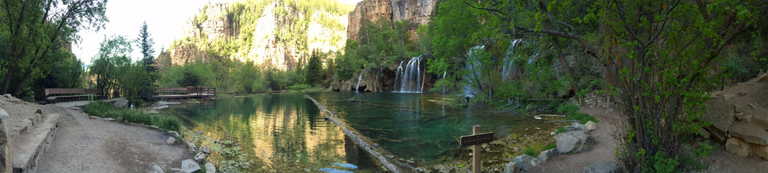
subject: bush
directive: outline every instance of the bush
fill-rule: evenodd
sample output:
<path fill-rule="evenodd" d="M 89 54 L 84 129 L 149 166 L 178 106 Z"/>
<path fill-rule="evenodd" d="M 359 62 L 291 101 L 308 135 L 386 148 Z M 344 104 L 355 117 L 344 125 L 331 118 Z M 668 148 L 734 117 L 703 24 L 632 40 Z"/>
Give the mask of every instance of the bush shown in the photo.
<path fill-rule="evenodd" d="M 168 116 L 157 114 L 152 114 L 144 112 L 138 110 L 122 109 L 114 107 L 113 103 L 99 101 L 97 102 L 92 102 L 86 105 L 83 110 L 86 114 L 99 117 L 106 118 L 116 118 L 121 117 L 130 122 L 135 123 L 141 123 L 149 125 L 154 125 L 164 129 L 175 131 L 179 130 L 181 126 L 181 122 L 177 117 L 173 116 Z"/>
<path fill-rule="evenodd" d="M 555 132 L 557 134 L 561 133 L 566 132 L 566 131 L 565 127 L 558 127 Z"/>
<path fill-rule="evenodd" d="M 312 87 L 308 84 L 295 84 L 297 85 L 289 86 L 288 89 L 291 90 L 300 91 L 311 88 Z"/>

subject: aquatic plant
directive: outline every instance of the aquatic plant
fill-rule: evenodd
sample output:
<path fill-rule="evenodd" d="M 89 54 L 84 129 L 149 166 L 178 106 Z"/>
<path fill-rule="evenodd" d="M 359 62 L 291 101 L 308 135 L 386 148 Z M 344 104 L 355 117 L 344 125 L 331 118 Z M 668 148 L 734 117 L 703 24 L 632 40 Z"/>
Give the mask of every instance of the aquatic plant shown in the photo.
<path fill-rule="evenodd" d="M 115 107 L 112 103 L 100 101 L 92 102 L 84 106 L 83 110 L 86 114 L 99 117 L 106 118 L 117 118 L 121 117 L 130 122 L 135 123 L 151 125 L 154 125 L 164 129 L 175 131 L 179 130 L 181 126 L 179 119 L 175 116 L 158 114 L 153 114 L 141 111 Z"/>

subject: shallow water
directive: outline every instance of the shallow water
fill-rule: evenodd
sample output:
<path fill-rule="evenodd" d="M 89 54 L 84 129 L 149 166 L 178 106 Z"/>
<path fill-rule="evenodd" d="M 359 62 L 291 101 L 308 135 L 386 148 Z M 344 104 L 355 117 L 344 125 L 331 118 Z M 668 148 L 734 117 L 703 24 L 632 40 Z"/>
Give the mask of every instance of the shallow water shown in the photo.
<path fill-rule="evenodd" d="M 534 125 L 534 120 L 528 116 L 511 115 L 507 113 L 493 113 L 485 110 L 443 105 L 444 95 L 438 94 L 329 92 L 331 93 L 310 93 L 265 95 L 249 97 L 223 97 L 197 104 L 171 108 L 161 111 L 178 115 L 191 131 L 202 131 L 206 137 L 236 139 L 249 154 L 256 165 L 269 170 L 301 171 L 305 169 L 329 172 L 376 172 L 378 168 L 363 151 L 344 135 L 340 128 L 326 120 L 314 104 L 303 95 L 310 95 L 360 132 L 397 156 L 406 160 L 412 158 L 419 163 L 449 160 L 461 152 L 458 140 L 462 135 L 470 135 L 472 125 L 479 124 L 483 127 L 483 132 L 497 131 L 501 128 L 510 127 L 522 128 Z M 349 102 L 350 97 L 365 102 Z"/>

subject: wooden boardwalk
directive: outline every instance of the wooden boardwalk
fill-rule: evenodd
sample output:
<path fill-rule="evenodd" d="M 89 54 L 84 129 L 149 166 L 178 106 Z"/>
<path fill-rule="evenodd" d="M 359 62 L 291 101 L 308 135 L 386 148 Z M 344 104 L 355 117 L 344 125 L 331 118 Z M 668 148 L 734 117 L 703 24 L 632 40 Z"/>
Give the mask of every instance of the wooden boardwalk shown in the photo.
<path fill-rule="evenodd" d="M 187 87 L 185 88 L 156 88 L 157 94 L 153 96 L 154 98 L 167 99 L 174 99 L 195 98 L 201 98 L 216 97 L 216 87 Z"/>

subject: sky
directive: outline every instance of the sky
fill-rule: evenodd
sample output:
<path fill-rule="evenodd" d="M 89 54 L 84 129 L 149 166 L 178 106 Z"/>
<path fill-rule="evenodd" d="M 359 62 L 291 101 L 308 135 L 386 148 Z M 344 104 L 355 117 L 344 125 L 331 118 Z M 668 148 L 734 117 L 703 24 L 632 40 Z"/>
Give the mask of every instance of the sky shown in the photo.
<path fill-rule="evenodd" d="M 155 43 L 154 48 L 156 57 L 160 53 L 162 48 L 167 48 L 175 39 L 182 38 L 183 34 L 183 29 L 190 17 L 196 13 L 202 6 L 209 2 L 213 2 L 218 0 L 108 0 L 106 15 L 110 22 L 106 23 L 104 28 L 98 32 L 90 31 L 82 31 L 78 33 L 81 37 L 81 40 L 73 46 L 72 51 L 78 58 L 86 64 L 91 64 L 91 60 L 98 52 L 99 44 L 103 41 L 105 36 L 118 35 L 124 36 L 131 41 L 137 38 L 142 24 L 146 20 L 148 26 L 148 30 Z M 143 57 L 135 45 L 132 57 L 134 61 Z M 362 0 L 337 0 L 341 3 L 354 4 Z"/>

